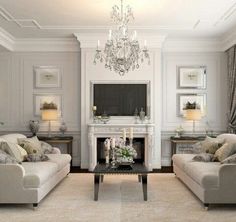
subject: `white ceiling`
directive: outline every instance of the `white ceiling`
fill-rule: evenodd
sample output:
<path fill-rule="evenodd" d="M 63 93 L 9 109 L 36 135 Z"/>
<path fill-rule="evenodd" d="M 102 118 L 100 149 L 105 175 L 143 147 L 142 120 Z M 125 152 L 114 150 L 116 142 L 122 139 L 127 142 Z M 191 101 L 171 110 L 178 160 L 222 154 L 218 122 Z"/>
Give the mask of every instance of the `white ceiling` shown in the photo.
<path fill-rule="evenodd" d="M 72 37 L 73 33 L 106 31 L 112 24 L 110 20 L 110 15 L 111 9 L 114 4 L 119 4 L 120 0 L 0 0 L 0 26 L 16 38 L 49 38 Z M 138 29 L 139 31 L 154 32 L 162 34 L 166 34 L 172 37 L 218 37 L 223 35 L 236 27 L 236 0 L 124 0 L 125 4 L 129 4 L 132 8 L 135 16 L 135 21 L 130 24 L 134 29 Z"/>

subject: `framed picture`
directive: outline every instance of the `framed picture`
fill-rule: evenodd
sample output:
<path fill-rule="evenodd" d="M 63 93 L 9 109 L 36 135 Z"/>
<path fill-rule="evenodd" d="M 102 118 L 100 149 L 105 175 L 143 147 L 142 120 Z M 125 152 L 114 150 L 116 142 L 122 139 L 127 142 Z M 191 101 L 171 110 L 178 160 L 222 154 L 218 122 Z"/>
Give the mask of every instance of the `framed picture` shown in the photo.
<path fill-rule="evenodd" d="M 206 109 L 206 94 L 204 93 L 200 94 L 177 94 L 177 102 L 178 106 L 177 111 L 177 116 L 183 116 L 184 112 L 184 108 L 185 108 L 187 103 L 194 103 L 194 102 L 199 106 L 202 113 L 204 116 Z"/>
<path fill-rule="evenodd" d="M 61 111 L 62 113 L 62 99 L 61 95 L 56 95 L 40 94 L 35 94 L 34 97 L 34 115 L 37 116 L 41 116 L 41 109 L 44 103 L 52 103 L 56 104 L 57 108 L 60 114 Z"/>
<path fill-rule="evenodd" d="M 34 77 L 35 84 L 35 88 L 60 88 L 61 86 L 61 76 L 60 69 L 56 67 L 50 66 L 41 66 L 37 67 L 34 67 L 35 79 Z"/>
<path fill-rule="evenodd" d="M 191 67 L 187 67 L 181 66 L 179 67 L 177 67 L 177 72 L 178 78 L 177 76 L 178 81 L 177 86 L 178 84 L 178 88 L 182 88 L 197 89 L 206 89 L 206 66 Z"/>

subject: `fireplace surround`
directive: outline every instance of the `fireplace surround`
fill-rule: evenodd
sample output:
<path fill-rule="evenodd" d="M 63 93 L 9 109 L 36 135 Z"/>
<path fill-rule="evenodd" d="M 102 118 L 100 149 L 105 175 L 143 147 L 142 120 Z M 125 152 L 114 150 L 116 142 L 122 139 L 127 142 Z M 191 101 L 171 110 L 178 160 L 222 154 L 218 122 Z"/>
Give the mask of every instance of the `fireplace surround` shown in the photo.
<path fill-rule="evenodd" d="M 89 124 L 88 127 L 88 145 L 90 157 L 89 168 L 90 171 L 92 171 L 99 161 L 98 158 L 98 141 L 103 140 L 105 139 L 103 138 L 108 138 L 113 136 L 117 137 L 122 135 L 122 131 L 124 128 L 128 129 L 129 127 L 133 127 L 134 131 L 134 137 L 137 141 L 141 141 L 142 138 L 144 142 L 143 153 L 143 154 L 139 161 L 141 161 L 143 157 L 143 162 L 148 169 L 151 170 L 153 169 L 152 161 L 153 151 L 153 147 L 155 147 L 155 138 L 154 140 L 155 125 L 153 124 Z"/>

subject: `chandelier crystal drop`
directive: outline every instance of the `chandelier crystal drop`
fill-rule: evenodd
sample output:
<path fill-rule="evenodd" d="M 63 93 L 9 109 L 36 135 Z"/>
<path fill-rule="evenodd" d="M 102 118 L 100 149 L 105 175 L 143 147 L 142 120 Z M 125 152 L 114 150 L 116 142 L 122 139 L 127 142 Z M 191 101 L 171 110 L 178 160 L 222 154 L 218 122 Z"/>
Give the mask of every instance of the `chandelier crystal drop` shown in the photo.
<path fill-rule="evenodd" d="M 144 44 L 144 48 L 141 50 L 139 42 L 137 39 L 137 33 L 135 30 L 131 35 L 128 28 L 128 24 L 130 20 L 134 20 L 133 12 L 130 6 L 126 6 L 124 9 L 123 0 L 121 0 L 121 4 L 120 7 L 116 5 L 112 7 L 111 20 L 115 23 L 117 27 L 113 30 L 109 30 L 109 34 L 108 39 L 105 44 L 105 47 L 103 51 L 100 48 L 100 41 L 98 41 L 96 52 L 94 58 L 94 64 L 97 64 L 97 62 L 101 62 L 101 63 L 105 61 L 105 67 L 118 73 L 122 76 L 131 70 L 139 69 L 140 65 L 140 61 L 142 63 L 146 59 L 150 65 L 150 58 L 149 53 L 147 47 L 147 43 L 145 39 Z"/>

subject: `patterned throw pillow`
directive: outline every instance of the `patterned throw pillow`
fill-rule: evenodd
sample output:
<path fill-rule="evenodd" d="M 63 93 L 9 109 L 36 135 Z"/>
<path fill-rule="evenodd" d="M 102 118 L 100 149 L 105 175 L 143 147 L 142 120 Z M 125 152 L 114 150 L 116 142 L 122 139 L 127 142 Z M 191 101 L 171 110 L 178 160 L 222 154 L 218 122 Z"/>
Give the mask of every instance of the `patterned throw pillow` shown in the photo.
<path fill-rule="evenodd" d="M 227 158 L 228 157 L 235 153 L 236 153 L 236 146 L 235 146 L 236 144 L 224 143 L 226 144 L 224 144 L 215 152 L 214 159 L 215 159 L 221 162 Z"/>
<path fill-rule="evenodd" d="M 206 153 L 215 154 L 215 153 L 224 143 L 225 142 L 224 139 L 214 138 L 208 137 L 208 135 L 204 141 L 202 141 L 203 150 L 204 149 Z"/>
<path fill-rule="evenodd" d="M 49 160 L 49 157 L 47 155 L 43 154 L 39 154 L 35 153 L 37 154 L 29 154 L 26 159 L 27 159 L 28 162 L 38 162 L 45 161 Z"/>
<path fill-rule="evenodd" d="M 6 153 L 11 156 L 19 163 L 21 163 L 24 159 L 24 158 L 21 153 L 20 149 L 19 149 L 17 144 L 9 142 L 5 141 L 7 142 L 0 142 L 0 149 Z"/>
<path fill-rule="evenodd" d="M 33 137 L 31 138 L 22 138 L 18 139 L 18 143 L 22 148 L 26 150 L 27 154 L 43 154 L 43 150 L 41 148 L 41 143 L 38 139 L 37 137 Z"/>
<path fill-rule="evenodd" d="M 16 159 L 5 152 L 1 150 L 0 151 L 0 164 L 17 164 L 17 163 Z"/>
<path fill-rule="evenodd" d="M 53 151 L 53 147 L 49 144 L 43 141 L 40 141 L 41 145 L 41 148 L 44 154 L 51 154 Z"/>
<path fill-rule="evenodd" d="M 214 155 L 209 153 L 202 153 L 200 154 L 199 154 L 193 157 L 193 161 L 202 162 L 212 162 L 213 160 Z"/>
<path fill-rule="evenodd" d="M 230 156 L 229 157 L 222 161 L 221 160 L 221 164 L 227 164 L 232 163 L 236 163 L 236 154 L 234 154 Z"/>

